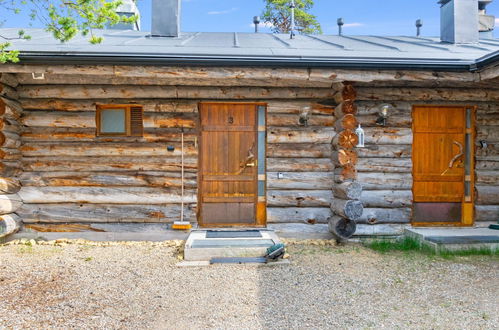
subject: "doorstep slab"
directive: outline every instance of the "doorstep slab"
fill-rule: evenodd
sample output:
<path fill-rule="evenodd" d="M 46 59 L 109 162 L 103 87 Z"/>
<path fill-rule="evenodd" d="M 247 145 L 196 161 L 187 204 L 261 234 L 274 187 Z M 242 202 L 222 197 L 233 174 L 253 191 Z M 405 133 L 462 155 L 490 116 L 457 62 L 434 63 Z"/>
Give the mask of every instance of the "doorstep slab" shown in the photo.
<path fill-rule="evenodd" d="M 281 242 L 273 231 L 265 230 L 260 231 L 261 237 L 227 238 L 213 238 L 207 237 L 207 230 L 193 230 L 187 239 L 184 250 L 184 260 L 189 261 L 209 261 L 213 258 L 257 257 L 261 257 L 265 255 L 268 248 Z"/>

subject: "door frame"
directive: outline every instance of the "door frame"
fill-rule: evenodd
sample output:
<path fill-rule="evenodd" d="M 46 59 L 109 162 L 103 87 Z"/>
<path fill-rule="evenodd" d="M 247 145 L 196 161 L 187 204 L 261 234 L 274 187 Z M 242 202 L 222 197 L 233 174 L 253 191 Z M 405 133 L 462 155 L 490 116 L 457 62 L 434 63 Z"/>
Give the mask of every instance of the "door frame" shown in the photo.
<path fill-rule="evenodd" d="M 477 106 L 469 105 L 463 105 L 457 104 L 453 105 L 449 104 L 442 105 L 438 104 L 413 104 L 411 108 L 411 129 L 413 136 L 413 140 L 411 146 L 411 166 L 412 164 L 411 175 L 413 180 L 411 190 L 413 197 L 411 208 L 411 225 L 414 227 L 469 227 L 474 225 L 475 219 L 475 214 L 474 210 L 475 206 L 475 159 L 476 147 L 475 143 L 476 137 L 476 114 Z M 465 140 L 466 138 L 466 134 L 471 134 L 470 151 L 470 172 L 469 179 L 466 175 L 464 175 L 463 186 L 468 178 L 470 183 L 470 196 L 467 200 L 463 194 L 462 203 L 462 211 L 461 220 L 458 222 L 416 222 L 414 219 L 414 163 L 413 154 L 415 130 L 414 127 L 414 109 L 418 107 L 435 108 L 435 112 L 440 108 L 462 108 L 464 112 L 467 109 L 471 109 L 471 124 L 469 129 L 465 129 Z"/>
<path fill-rule="evenodd" d="M 267 211 L 266 190 L 267 182 L 266 178 L 267 168 L 266 160 L 267 140 L 266 136 L 267 120 L 267 112 L 268 104 L 264 102 L 235 102 L 213 101 L 204 102 L 202 101 L 198 103 L 198 140 L 197 146 L 198 150 L 197 193 L 197 207 L 196 216 L 199 227 L 206 228 L 224 228 L 238 227 L 257 228 L 263 228 L 267 226 Z M 255 139 L 258 151 L 259 147 L 258 136 L 263 131 L 265 136 L 263 145 L 264 151 L 264 160 L 260 159 L 260 155 L 257 150 L 257 164 L 263 161 L 264 174 L 258 174 L 258 165 L 257 168 L 257 178 L 255 182 L 256 187 L 255 206 L 255 220 L 253 224 L 242 223 L 204 224 L 201 214 L 202 204 L 202 145 L 202 137 L 201 110 L 201 106 L 206 104 L 209 105 L 214 105 L 218 104 L 223 105 L 252 105 L 256 107 L 256 133 Z M 259 120 L 258 107 L 260 106 L 264 107 L 264 125 L 259 125 Z M 259 182 L 263 182 L 264 187 L 263 196 L 259 196 L 258 189 Z"/>

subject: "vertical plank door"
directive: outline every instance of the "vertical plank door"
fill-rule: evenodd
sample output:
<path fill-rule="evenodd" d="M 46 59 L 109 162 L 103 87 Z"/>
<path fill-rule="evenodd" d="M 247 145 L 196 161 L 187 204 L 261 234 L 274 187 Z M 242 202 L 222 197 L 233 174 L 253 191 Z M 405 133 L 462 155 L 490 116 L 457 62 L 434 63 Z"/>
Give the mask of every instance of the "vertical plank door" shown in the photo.
<path fill-rule="evenodd" d="M 471 189 L 472 167 L 472 119 L 473 109 L 464 107 L 418 106 L 413 108 L 413 146 L 412 150 L 413 168 L 413 225 L 435 226 L 448 225 L 471 225 L 473 220 L 472 213 L 473 206 Z"/>
<path fill-rule="evenodd" d="M 200 174 L 199 197 L 200 204 L 199 217 L 199 224 L 204 227 L 219 226 L 250 226 L 256 224 L 257 182 L 257 107 L 253 104 L 221 103 L 201 103 L 199 107 L 200 111 L 201 130 L 200 143 Z"/>

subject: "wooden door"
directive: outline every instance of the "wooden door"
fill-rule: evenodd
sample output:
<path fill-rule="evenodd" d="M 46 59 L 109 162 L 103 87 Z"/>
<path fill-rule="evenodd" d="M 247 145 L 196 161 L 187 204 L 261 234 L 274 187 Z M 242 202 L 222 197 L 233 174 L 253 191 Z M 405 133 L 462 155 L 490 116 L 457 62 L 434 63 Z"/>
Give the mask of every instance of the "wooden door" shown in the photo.
<path fill-rule="evenodd" d="M 199 213 L 199 224 L 204 227 L 219 226 L 256 225 L 257 185 L 257 165 L 258 161 L 257 140 L 257 106 L 252 104 L 201 103 L 199 107 L 201 126 L 200 146 Z"/>
<path fill-rule="evenodd" d="M 413 224 L 426 226 L 439 225 L 471 225 L 473 221 L 473 163 L 473 123 L 474 109 L 469 107 L 418 106 L 413 108 L 413 147 L 412 151 L 413 165 Z"/>

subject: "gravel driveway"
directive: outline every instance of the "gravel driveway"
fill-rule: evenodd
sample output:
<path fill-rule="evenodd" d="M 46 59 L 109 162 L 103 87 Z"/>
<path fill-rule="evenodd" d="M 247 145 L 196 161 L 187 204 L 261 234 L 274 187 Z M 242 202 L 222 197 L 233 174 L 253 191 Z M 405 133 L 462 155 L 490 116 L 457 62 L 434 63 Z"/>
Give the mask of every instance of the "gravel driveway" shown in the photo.
<path fill-rule="evenodd" d="M 408 255 L 395 253 L 382 255 L 357 245 L 344 247 L 299 245 L 289 245 L 291 265 L 269 267 L 222 265 L 199 268 L 177 268 L 177 249 L 171 246 L 146 244 L 110 246 L 105 247 L 72 244 L 62 246 L 18 245 L 0 246 L 0 328 L 92 328 L 175 329 L 212 328 L 356 328 L 496 329 L 499 322 L 499 261 L 497 257 L 460 257 L 448 260 L 414 254 Z"/>

